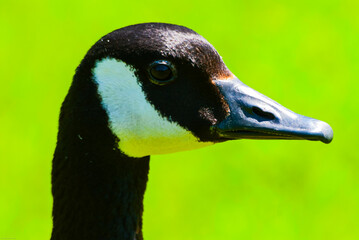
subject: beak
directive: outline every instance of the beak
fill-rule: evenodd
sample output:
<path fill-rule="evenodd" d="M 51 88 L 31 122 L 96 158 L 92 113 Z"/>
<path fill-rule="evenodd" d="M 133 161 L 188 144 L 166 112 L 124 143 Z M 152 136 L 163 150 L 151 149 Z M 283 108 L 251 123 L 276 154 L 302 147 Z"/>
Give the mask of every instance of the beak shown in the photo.
<path fill-rule="evenodd" d="M 212 127 L 221 138 L 229 140 L 240 139 L 294 139 L 319 140 L 325 143 L 330 143 L 333 138 L 333 129 L 325 122 L 304 116 L 295 113 L 260 93 L 252 89 L 243 83 L 237 78 L 225 80 L 215 80 L 214 84 L 218 87 L 230 109 L 229 116 L 221 122 Z"/>

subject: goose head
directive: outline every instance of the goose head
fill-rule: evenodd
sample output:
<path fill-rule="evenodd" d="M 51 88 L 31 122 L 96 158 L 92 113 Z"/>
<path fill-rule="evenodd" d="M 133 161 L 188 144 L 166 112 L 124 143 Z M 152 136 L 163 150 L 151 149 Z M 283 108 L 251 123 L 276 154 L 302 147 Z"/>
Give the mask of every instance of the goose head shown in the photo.
<path fill-rule="evenodd" d="M 319 140 L 328 144 L 332 139 L 333 133 L 329 125 L 324 122 L 294 113 L 276 102 L 245 85 L 228 69 L 214 47 L 205 39 L 195 32 L 185 27 L 167 24 L 150 23 L 126 27 L 115 31 L 103 37 L 94 45 L 85 58 L 84 62 L 91 62 L 92 78 L 96 85 L 101 103 L 108 116 L 110 130 L 119 138 L 119 149 L 128 156 L 135 157 L 168 153 L 197 148 L 228 140 L 243 139 L 296 139 Z"/>

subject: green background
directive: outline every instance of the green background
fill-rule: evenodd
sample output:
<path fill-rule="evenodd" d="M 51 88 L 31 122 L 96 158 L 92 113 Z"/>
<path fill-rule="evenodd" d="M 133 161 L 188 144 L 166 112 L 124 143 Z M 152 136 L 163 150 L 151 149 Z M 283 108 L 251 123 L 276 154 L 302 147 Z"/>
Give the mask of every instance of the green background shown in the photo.
<path fill-rule="evenodd" d="M 209 40 L 217 49 L 230 69 L 244 82 L 296 112 L 326 121 L 334 128 L 335 139 L 329 146 L 319 142 L 299 141 L 260 141 L 246 140 L 224 143 L 194 151 L 152 157 L 148 188 L 145 196 L 144 235 L 146 240 L 171 239 L 258 239 L 262 240 L 279 239 L 317 240 L 324 239 L 359 239 L 359 157 L 358 151 L 359 55 L 359 0 L 313 0 L 291 1 L 280 0 L 228 1 L 114 1 L 106 0 L 62 1 L 26 0 L 12 1 L 0 0 L 0 79 L 1 83 L 0 106 L 0 238 L 33 239 L 49 239 L 51 231 L 51 209 L 50 174 L 52 154 L 55 147 L 59 109 L 70 84 L 75 69 L 91 45 L 108 32 L 127 25 L 144 22 L 157 21 L 184 25 L 195 30 Z"/>

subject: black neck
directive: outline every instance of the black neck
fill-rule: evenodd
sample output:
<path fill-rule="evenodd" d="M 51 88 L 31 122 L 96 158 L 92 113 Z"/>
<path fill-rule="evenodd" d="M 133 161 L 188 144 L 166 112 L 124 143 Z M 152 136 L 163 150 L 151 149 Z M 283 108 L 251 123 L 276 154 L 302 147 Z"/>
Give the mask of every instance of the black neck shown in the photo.
<path fill-rule="evenodd" d="M 125 155 L 117 148 L 118 140 L 108 128 L 108 120 L 104 111 L 101 106 L 94 85 L 89 81 L 83 82 L 75 77 L 74 82 L 63 104 L 60 117 L 58 140 L 53 160 L 52 181 L 52 191 L 54 200 L 53 207 L 53 223 L 52 240 L 142 240 L 142 223 L 143 201 L 149 167 L 149 157 L 139 158 L 132 158 Z M 78 88 L 87 93 L 80 96 L 76 96 Z"/>

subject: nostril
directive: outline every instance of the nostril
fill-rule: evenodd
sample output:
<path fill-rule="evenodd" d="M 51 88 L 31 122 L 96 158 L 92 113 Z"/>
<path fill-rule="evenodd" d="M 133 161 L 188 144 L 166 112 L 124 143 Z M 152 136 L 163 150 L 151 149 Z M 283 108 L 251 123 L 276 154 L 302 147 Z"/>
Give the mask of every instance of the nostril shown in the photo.
<path fill-rule="evenodd" d="M 266 112 L 261 109 L 257 107 L 252 107 L 252 109 L 253 113 L 259 116 L 268 120 L 274 120 L 275 118 L 274 114 L 270 113 L 271 112 Z"/>

